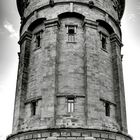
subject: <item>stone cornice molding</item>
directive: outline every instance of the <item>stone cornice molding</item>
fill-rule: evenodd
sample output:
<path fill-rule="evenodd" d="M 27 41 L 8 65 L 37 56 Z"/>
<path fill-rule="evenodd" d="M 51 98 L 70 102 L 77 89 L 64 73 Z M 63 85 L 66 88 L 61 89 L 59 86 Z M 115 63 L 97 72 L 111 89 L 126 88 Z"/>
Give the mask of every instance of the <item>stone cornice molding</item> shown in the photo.
<path fill-rule="evenodd" d="M 32 33 L 28 31 L 23 32 L 25 33 L 20 37 L 20 39 L 18 43 L 19 43 L 21 46 L 22 42 L 25 42 L 23 41 L 27 39 L 31 40 L 32 36 Z"/>
<path fill-rule="evenodd" d="M 120 39 L 117 34 L 113 33 L 110 37 L 111 43 L 115 43 L 114 42 L 118 44 L 119 47 L 120 45 L 120 48 L 123 47 L 122 41 Z"/>
<path fill-rule="evenodd" d="M 53 19 L 44 21 L 45 28 L 53 27 L 54 26 L 58 26 L 59 28 L 60 24 L 58 18 Z"/>
<path fill-rule="evenodd" d="M 42 98 L 42 96 L 38 96 L 36 97 L 32 97 L 28 99 L 25 100 L 25 104 L 32 103 L 30 102 L 41 100 Z"/>
<path fill-rule="evenodd" d="M 83 26 L 95 29 L 97 29 L 98 25 L 99 24 L 95 21 L 89 20 L 90 19 L 85 19 L 83 25 Z"/>

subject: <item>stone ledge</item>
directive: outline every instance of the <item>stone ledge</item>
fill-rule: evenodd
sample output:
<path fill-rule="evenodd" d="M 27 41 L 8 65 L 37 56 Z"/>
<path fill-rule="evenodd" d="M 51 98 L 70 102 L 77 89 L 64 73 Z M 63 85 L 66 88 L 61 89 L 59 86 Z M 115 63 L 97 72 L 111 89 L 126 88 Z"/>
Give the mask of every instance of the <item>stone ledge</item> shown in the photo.
<path fill-rule="evenodd" d="M 106 140 L 104 139 L 111 140 L 132 140 L 132 138 L 131 137 L 117 132 L 113 132 L 104 130 L 97 130 L 77 128 L 78 129 L 66 128 L 62 128 L 58 129 L 52 129 L 36 130 L 24 132 L 22 132 L 12 135 L 7 138 L 7 140 L 54 140 L 52 139 L 57 140 Z"/>

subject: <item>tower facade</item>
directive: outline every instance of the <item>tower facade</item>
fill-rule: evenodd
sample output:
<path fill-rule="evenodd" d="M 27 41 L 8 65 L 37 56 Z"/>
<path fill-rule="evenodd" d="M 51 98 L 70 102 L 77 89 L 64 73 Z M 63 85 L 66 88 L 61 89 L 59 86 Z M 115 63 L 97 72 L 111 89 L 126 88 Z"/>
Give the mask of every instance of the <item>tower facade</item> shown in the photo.
<path fill-rule="evenodd" d="M 6 140 L 55 140 L 59 139 L 68 140 L 82 140 L 86 139 L 95 140 L 131 140 L 131 137 L 127 133 L 126 109 L 125 104 L 124 86 L 123 81 L 121 46 L 122 48 L 120 23 L 124 10 L 125 4 L 125 0 L 17 0 L 17 6 L 21 17 L 20 40 L 19 66 L 18 71 L 14 113 L 12 134 Z"/>

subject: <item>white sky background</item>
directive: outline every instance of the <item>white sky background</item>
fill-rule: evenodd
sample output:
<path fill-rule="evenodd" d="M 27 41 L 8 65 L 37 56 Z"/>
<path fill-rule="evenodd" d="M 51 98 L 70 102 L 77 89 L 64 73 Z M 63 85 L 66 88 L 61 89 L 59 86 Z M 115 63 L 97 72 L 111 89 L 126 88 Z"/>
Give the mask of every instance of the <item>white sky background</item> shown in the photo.
<path fill-rule="evenodd" d="M 19 51 L 19 47 L 17 43 L 18 41 L 18 34 L 20 23 L 20 19 L 17 11 L 16 4 L 16 0 L 0 0 L 0 140 L 4 140 L 7 135 L 11 134 L 13 114 L 14 103 L 16 83 L 18 61 L 18 57 L 17 52 Z M 126 6 L 125 13 L 122 20 L 122 27 L 123 43 L 124 45 L 122 53 L 124 54 L 123 63 L 124 76 L 125 88 L 126 101 L 127 113 L 128 129 L 129 133 L 133 138 L 135 140 L 140 140 L 140 108 L 139 110 L 140 104 L 140 81 L 139 83 L 140 75 L 140 62 L 139 64 L 140 56 L 140 0 L 126 0 Z"/>

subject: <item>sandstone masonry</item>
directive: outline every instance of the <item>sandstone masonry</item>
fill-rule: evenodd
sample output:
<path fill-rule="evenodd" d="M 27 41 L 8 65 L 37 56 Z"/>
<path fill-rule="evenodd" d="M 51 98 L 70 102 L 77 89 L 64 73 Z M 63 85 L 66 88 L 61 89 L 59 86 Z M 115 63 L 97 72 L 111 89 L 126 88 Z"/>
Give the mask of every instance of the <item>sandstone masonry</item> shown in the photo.
<path fill-rule="evenodd" d="M 127 133 L 126 109 L 125 104 L 125 97 L 123 80 L 121 46 L 122 48 L 120 22 L 123 13 L 125 4 L 125 0 L 23 0 L 17 0 L 17 5 L 21 18 L 20 41 L 19 66 L 18 70 L 16 96 L 15 97 L 15 104 L 12 135 L 8 136 L 7 140 L 54 140 L 58 139 L 81 140 L 131 140 L 131 137 Z"/>

